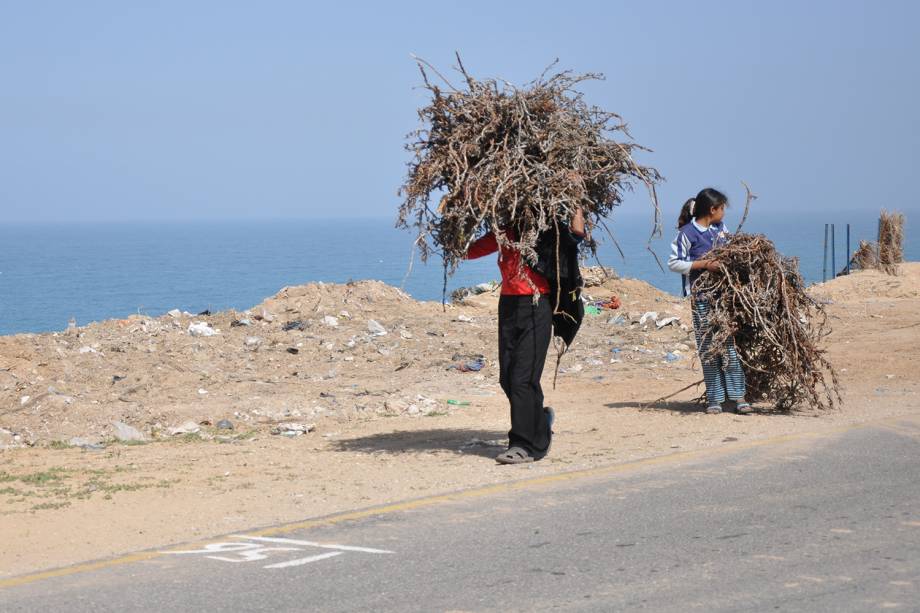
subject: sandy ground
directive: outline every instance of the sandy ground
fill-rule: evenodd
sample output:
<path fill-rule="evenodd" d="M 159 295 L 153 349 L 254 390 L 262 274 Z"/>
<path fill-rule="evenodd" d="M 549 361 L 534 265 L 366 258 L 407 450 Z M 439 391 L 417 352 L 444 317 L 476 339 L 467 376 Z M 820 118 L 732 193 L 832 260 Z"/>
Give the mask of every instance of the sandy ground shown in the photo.
<path fill-rule="evenodd" d="M 202 339 L 187 335 L 187 325 L 202 318 L 146 318 L 103 323 L 56 335 L 19 335 L 0 339 L 0 401 L 0 443 L 0 577 L 261 526 L 481 485 L 798 432 L 832 428 L 919 411 L 920 264 L 909 263 L 897 278 L 866 271 L 816 287 L 813 292 L 827 301 L 834 328 L 828 354 L 842 376 L 845 403 L 839 411 L 823 414 L 778 415 L 761 406 L 755 415 L 704 415 L 689 390 L 667 403 L 648 403 L 701 378 L 692 357 L 690 331 L 677 323 L 661 328 L 636 322 L 646 309 L 688 320 L 687 305 L 640 282 L 620 279 L 587 291 L 600 298 L 616 293 L 625 303 L 620 310 L 589 317 L 573 353 L 565 357 L 555 391 L 550 367 L 543 380 L 548 403 L 558 410 L 552 454 L 537 464 L 509 467 L 493 463 L 507 433 L 507 406 L 496 381 L 494 295 L 484 294 L 444 313 L 439 305 L 416 302 L 381 284 L 287 288 L 249 314 L 267 312 L 274 321 L 230 328 L 229 322 L 246 314 L 217 314 L 207 319 L 222 335 Z M 147 439 L 135 444 L 112 441 L 111 419 L 132 423 Z M 315 423 L 315 431 L 298 437 L 272 436 L 270 430 L 286 420 Z M 480 372 L 461 372 L 452 367 L 482 352 L 486 364 Z M 198 433 L 169 435 L 169 427 L 190 419 L 201 425 Z M 281 331 L 280 324 L 310 314 L 305 330 Z M 365 331 L 369 315 L 389 331 L 376 338 Z M 255 329 L 263 340 L 256 352 L 244 346 Z M 232 419 L 234 431 L 215 430 L 220 418 Z M 71 446 L 73 435 L 90 439 L 93 445 Z M 337 325 L 322 324 L 325 310 L 340 321 Z M 677 352 L 681 359 L 665 362 L 666 352 Z M 469 405 L 447 405 L 447 399 L 464 400 Z M 170 363 L 169 376 L 157 372 Z"/>

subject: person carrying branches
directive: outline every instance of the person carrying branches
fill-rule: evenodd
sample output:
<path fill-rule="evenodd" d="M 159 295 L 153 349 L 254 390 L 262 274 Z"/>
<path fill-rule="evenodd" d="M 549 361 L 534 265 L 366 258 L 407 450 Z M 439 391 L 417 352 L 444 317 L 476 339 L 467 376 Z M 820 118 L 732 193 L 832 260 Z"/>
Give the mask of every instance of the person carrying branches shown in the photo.
<path fill-rule="evenodd" d="M 672 244 L 668 265 L 670 270 L 682 275 L 683 296 L 691 296 L 692 314 L 697 346 L 702 365 L 706 387 L 707 413 L 717 414 L 722 412 L 722 405 L 727 399 L 735 402 L 737 414 L 747 414 L 753 410 L 745 399 L 746 391 L 745 375 L 733 339 L 727 339 L 725 350 L 721 356 L 713 357 L 710 350 L 713 332 L 710 322 L 710 301 L 694 290 L 694 283 L 704 271 L 718 271 L 720 266 L 718 261 L 707 256 L 713 249 L 727 243 L 728 235 L 723 222 L 725 209 L 728 204 L 727 197 L 716 189 L 705 188 L 683 205 L 678 222 L 678 232 Z"/>
<path fill-rule="evenodd" d="M 550 267 L 540 260 L 536 266 L 547 271 L 547 275 L 537 272 L 524 261 L 520 252 L 508 244 L 518 240 L 518 232 L 513 226 L 501 229 L 504 234 L 501 241 L 493 231 L 487 233 L 471 244 L 465 257 L 473 260 L 499 251 L 498 263 L 502 279 L 498 310 L 499 314 L 498 329 L 500 384 L 510 404 L 511 427 L 508 434 L 510 447 L 495 457 L 500 464 L 517 464 L 541 460 L 548 452 L 551 444 L 554 410 L 543 406 L 544 396 L 540 383 L 553 330 L 553 321 L 557 305 L 548 277 Z M 577 207 L 568 228 L 560 227 L 558 235 L 549 239 L 555 244 L 563 244 L 571 259 L 577 252 L 577 244 L 586 236 L 583 209 Z M 559 261 L 560 265 L 572 263 Z"/>

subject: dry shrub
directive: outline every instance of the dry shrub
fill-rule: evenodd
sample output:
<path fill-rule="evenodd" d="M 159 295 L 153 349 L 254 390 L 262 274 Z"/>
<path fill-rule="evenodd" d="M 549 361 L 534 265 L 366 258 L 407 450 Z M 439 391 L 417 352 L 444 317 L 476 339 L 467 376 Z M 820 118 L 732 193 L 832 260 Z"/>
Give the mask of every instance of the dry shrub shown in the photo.
<path fill-rule="evenodd" d="M 896 275 L 898 271 L 898 265 L 903 262 L 903 228 L 905 219 L 903 213 L 889 213 L 883 209 L 879 217 L 877 242 L 860 241 L 858 247 L 851 257 L 851 266 L 861 270 L 877 269 L 890 275 Z"/>

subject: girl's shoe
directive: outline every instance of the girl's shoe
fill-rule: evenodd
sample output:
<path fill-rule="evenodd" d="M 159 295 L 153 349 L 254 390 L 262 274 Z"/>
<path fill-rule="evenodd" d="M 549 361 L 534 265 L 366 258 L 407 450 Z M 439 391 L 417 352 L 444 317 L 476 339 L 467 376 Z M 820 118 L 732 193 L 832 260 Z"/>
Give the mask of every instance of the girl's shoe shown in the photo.
<path fill-rule="evenodd" d="M 721 406 L 717 405 L 713 405 L 706 408 L 706 413 L 709 414 L 718 414 L 722 413 L 722 409 Z"/>
<path fill-rule="evenodd" d="M 742 401 L 738 401 L 736 408 L 736 413 L 744 415 L 749 414 L 753 412 L 753 407 L 749 403 Z"/>

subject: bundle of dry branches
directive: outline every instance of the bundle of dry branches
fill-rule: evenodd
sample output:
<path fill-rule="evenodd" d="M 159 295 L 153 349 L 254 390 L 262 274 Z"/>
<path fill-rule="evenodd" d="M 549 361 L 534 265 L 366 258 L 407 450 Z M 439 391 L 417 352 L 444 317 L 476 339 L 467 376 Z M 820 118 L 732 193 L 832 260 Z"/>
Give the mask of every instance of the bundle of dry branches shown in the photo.
<path fill-rule="evenodd" d="M 861 270 L 877 269 L 891 275 L 896 275 L 898 271 L 898 265 L 903 262 L 903 235 L 904 215 L 900 213 L 890 213 L 884 210 L 880 214 L 878 229 L 878 242 L 870 242 L 861 240 L 851 259 L 851 265 Z"/>
<path fill-rule="evenodd" d="M 595 74 L 576 75 L 568 71 L 546 76 L 551 67 L 538 79 L 520 88 L 498 79 L 476 80 L 467 73 L 458 57 L 458 70 L 465 84 L 459 90 L 426 62 L 417 59 L 425 87 L 432 96 L 430 104 L 418 110 L 423 127 L 410 134 L 407 149 L 414 154 L 405 183 L 399 191 L 405 199 L 399 210 L 397 227 L 414 227 L 419 232 L 415 243 L 424 262 L 433 251 L 442 255 L 446 272 L 453 272 L 475 238 L 486 231 L 494 231 L 502 246 L 516 248 L 531 265 L 536 259 L 535 244 L 540 233 L 558 224 L 568 224 L 577 206 L 582 206 L 589 229 L 604 224 L 603 220 L 637 181 L 649 189 L 655 211 L 652 237 L 660 233 L 659 213 L 654 186 L 662 179 L 657 171 L 634 162 L 633 152 L 644 148 L 633 142 L 620 116 L 587 104 L 575 88 L 582 82 L 603 77 Z M 426 68 L 438 75 L 444 85 L 431 83 Z M 611 136 L 619 132 L 628 138 L 617 143 Z M 587 245 L 594 254 L 597 244 L 588 239 Z M 432 208 L 432 198 L 439 198 L 439 203 Z"/>
<path fill-rule="evenodd" d="M 854 252 L 851 261 L 851 267 L 860 270 L 866 270 L 878 268 L 878 249 L 876 244 L 865 240 L 860 240 L 858 248 Z"/>
<path fill-rule="evenodd" d="M 898 266 L 903 260 L 903 235 L 904 215 L 900 213 L 889 213 L 883 210 L 880 215 L 879 224 L 878 249 L 878 265 L 879 269 L 891 275 L 897 274 Z"/>
<path fill-rule="evenodd" d="M 719 271 L 704 272 L 695 283 L 693 292 L 711 303 L 710 319 L 713 335 L 709 358 L 723 355 L 728 339 L 733 338 L 746 375 L 749 398 L 770 400 L 780 410 L 803 408 L 829 409 L 840 400 L 837 376 L 820 345 L 830 331 L 823 306 L 809 296 L 799 271 L 797 258 L 786 258 L 777 252 L 773 243 L 764 236 L 738 233 L 725 245 L 714 249 L 709 256 L 719 262 Z"/>

